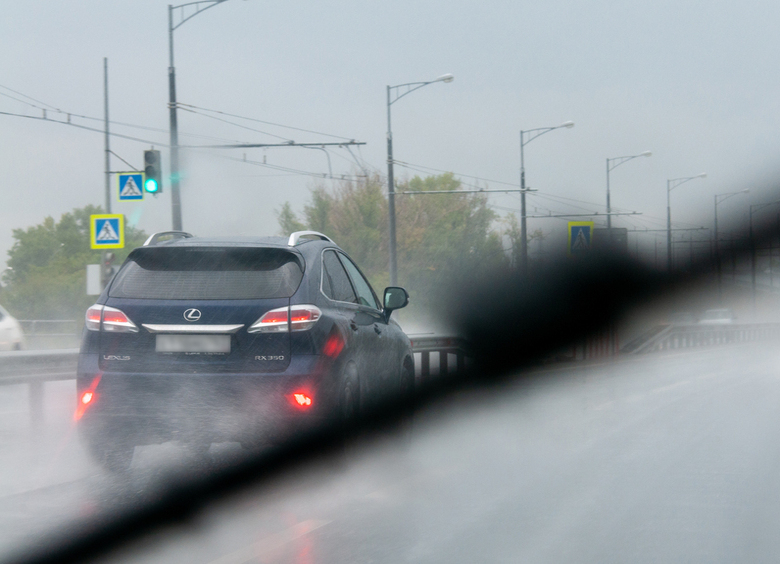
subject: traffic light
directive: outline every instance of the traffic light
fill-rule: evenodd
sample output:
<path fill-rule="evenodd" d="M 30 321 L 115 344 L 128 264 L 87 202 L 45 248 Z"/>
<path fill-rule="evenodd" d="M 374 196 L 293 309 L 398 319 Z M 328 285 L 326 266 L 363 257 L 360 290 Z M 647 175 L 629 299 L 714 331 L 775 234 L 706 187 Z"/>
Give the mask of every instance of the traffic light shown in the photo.
<path fill-rule="evenodd" d="M 116 257 L 115 253 L 109 251 L 103 253 L 101 275 L 103 288 L 107 285 L 113 277 L 117 270 L 113 263 Z"/>
<path fill-rule="evenodd" d="M 160 151 L 156 150 L 145 150 L 144 154 L 145 172 L 144 189 L 147 193 L 154 194 L 162 193 L 162 169 L 161 164 Z"/>

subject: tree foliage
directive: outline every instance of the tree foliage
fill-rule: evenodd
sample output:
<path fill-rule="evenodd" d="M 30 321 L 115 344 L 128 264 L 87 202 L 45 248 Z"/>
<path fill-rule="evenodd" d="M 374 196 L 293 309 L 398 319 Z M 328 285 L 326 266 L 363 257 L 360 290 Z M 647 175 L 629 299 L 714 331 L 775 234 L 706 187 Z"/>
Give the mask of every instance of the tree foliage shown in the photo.
<path fill-rule="evenodd" d="M 90 249 L 89 215 L 104 213 L 100 207 L 88 206 L 62 215 L 58 223 L 51 217 L 46 217 L 41 224 L 25 229 L 13 229 L 14 244 L 8 253 L 7 269 L 3 276 L 4 287 L 1 296 L 4 306 L 16 317 L 22 319 L 82 319 L 86 308 L 93 303 L 94 296 L 86 296 L 86 265 L 101 263 L 101 251 Z M 125 223 L 125 248 L 113 250 L 116 256 L 114 264 L 121 264 L 131 250 L 144 242 L 146 235 L 143 231 L 130 227 Z"/>
<path fill-rule="evenodd" d="M 500 234 L 492 228 L 497 215 L 487 207 L 486 196 L 470 194 L 452 194 L 430 195 L 396 195 L 396 216 L 398 280 L 411 293 L 413 309 L 424 310 L 435 308 L 447 289 L 475 273 L 507 263 Z M 310 202 L 304 207 L 301 221 L 286 203 L 278 215 L 283 234 L 289 234 L 293 226 L 300 226 L 325 233 L 338 243 L 358 264 L 379 293 L 389 282 L 388 205 L 382 181 L 376 176 L 360 183 L 344 181 L 329 190 L 321 184 L 312 190 Z M 398 185 L 398 192 L 411 191 L 429 192 L 459 190 L 462 184 L 451 173 L 423 178 L 415 177 Z"/>

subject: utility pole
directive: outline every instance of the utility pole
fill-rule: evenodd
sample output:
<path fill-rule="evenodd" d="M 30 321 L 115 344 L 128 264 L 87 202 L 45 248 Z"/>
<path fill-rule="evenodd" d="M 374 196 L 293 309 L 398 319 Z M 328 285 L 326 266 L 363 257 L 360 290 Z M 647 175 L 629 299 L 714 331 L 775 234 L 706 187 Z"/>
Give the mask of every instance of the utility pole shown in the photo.
<path fill-rule="evenodd" d="M 716 194 L 715 199 L 714 228 L 714 233 L 715 255 L 717 275 L 718 289 L 719 299 L 722 299 L 722 269 L 719 240 L 718 227 L 718 216 L 717 212 L 718 198 Z"/>
<path fill-rule="evenodd" d="M 105 213 L 111 214 L 111 180 L 110 157 L 109 109 L 108 86 L 108 65 L 107 58 L 104 56 L 104 136 L 105 184 Z M 100 276 L 101 280 L 101 287 L 105 288 L 109 281 L 105 271 L 105 265 L 108 261 L 108 252 L 104 250 L 101 254 Z"/>
<path fill-rule="evenodd" d="M 667 271 L 671 272 L 673 268 L 672 230 L 671 223 L 670 194 L 672 190 L 680 185 L 692 180 L 699 178 L 706 178 L 706 173 L 701 173 L 695 176 L 670 179 L 667 180 Z"/>
<path fill-rule="evenodd" d="M 528 275 L 528 260 L 527 237 L 527 219 L 526 196 L 525 176 L 524 157 L 524 131 L 520 130 L 520 159 L 521 163 L 520 172 L 521 198 L 521 258 L 520 271 L 522 276 L 525 277 Z"/>
<path fill-rule="evenodd" d="M 717 274 L 717 278 L 719 298 L 722 300 L 722 267 L 718 227 L 718 205 L 724 201 L 739 194 L 750 193 L 749 189 L 731 192 L 714 195 L 714 245 Z"/>
<path fill-rule="evenodd" d="M 110 145 L 109 122 L 109 110 L 108 87 L 108 65 L 107 58 L 104 57 L 104 132 L 105 136 L 104 141 L 105 157 L 105 207 L 106 213 L 111 213 L 111 191 L 110 187 L 111 183 L 110 160 Z"/>
<path fill-rule="evenodd" d="M 635 158 L 642 157 L 648 157 L 652 156 L 652 151 L 645 151 L 639 154 L 606 159 L 606 200 L 607 222 L 607 229 L 609 230 L 610 246 L 612 245 L 611 232 L 611 220 L 610 179 L 610 172 L 618 166 Z M 614 160 L 615 164 L 611 164 Z"/>
<path fill-rule="evenodd" d="M 690 267 L 691 271 L 693 271 L 694 263 L 694 251 L 693 236 L 693 232 L 692 234 L 691 232 L 689 241 L 690 245 L 689 250 L 689 257 Z"/>
<path fill-rule="evenodd" d="M 749 206 L 749 240 L 751 260 L 751 276 L 752 296 L 754 315 L 756 311 L 756 302 L 757 282 L 756 280 L 757 276 L 756 272 L 757 252 L 756 244 L 753 227 L 753 216 L 754 212 L 772 205 L 780 204 L 780 200 L 775 200 L 777 201 L 759 204 L 754 204 Z"/>
<path fill-rule="evenodd" d="M 388 243 L 389 257 L 389 277 L 391 286 L 397 284 L 397 265 L 396 242 L 396 222 L 395 199 L 394 170 L 391 121 L 391 86 L 387 84 L 387 142 L 388 192 L 388 233 L 389 239 Z"/>
<path fill-rule="evenodd" d="M 169 25 L 169 93 L 170 147 L 170 176 L 172 215 L 172 229 L 178 231 L 182 230 L 182 218 L 180 184 L 181 176 L 179 166 L 179 148 L 178 135 L 176 90 L 173 41 L 174 37 L 174 31 L 187 21 L 204 11 L 226 1 L 227 0 L 195 0 L 176 6 L 168 5 Z M 176 9 L 180 10 L 179 22 L 174 25 L 174 13 Z M 189 15 L 185 13 L 185 9 L 189 11 Z"/>
<path fill-rule="evenodd" d="M 452 74 L 448 73 L 429 81 L 407 83 L 393 86 L 387 85 L 386 89 L 387 95 L 387 155 L 388 177 L 388 230 L 389 240 L 388 244 L 389 254 L 389 271 L 390 285 L 394 287 L 397 283 L 396 225 L 395 208 L 394 163 L 392 148 L 391 106 L 401 98 L 418 89 L 437 82 L 450 83 L 455 79 Z"/>
<path fill-rule="evenodd" d="M 562 128 L 570 128 L 574 127 L 574 121 L 568 121 L 556 126 L 532 129 L 520 131 L 520 175 L 521 197 L 521 255 L 520 272 L 523 277 L 528 275 L 527 215 L 526 200 L 526 192 L 531 191 L 526 188 L 525 178 L 524 155 L 524 146 L 543 134 Z"/>
<path fill-rule="evenodd" d="M 611 216 L 609 215 L 611 211 L 610 192 L 610 160 L 608 157 L 606 160 L 606 202 L 607 222 L 607 229 L 611 231 Z M 610 239 L 610 246 L 612 242 Z"/>
<path fill-rule="evenodd" d="M 654 241 L 654 261 L 655 269 L 658 270 L 658 241 L 656 238 Z"/>
<path fill-rule="evenodd" d="M 173 42 L 173 33 L 174 29 L 173 20 L 173 6 L 168 4 L 169 26 L 169 109 L 170 131 L 170 175 L 172 218 L 172 230 L 177 231 L 182 231 L 182 218 L 180 188 L 179 153 L 178 138 L 177 109 Z"/>

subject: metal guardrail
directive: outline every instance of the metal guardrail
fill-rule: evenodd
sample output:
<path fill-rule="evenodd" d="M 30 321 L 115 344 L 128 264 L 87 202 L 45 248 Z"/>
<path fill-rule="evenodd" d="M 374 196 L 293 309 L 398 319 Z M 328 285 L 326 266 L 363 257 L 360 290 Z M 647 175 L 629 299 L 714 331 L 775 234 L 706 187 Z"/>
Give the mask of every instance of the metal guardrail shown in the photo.
<path fill-rule="evenodd" d="M 43 387 L 45 382 L 50 381 L 72 380 L 76 378 L 79 349 L 60 349 L 58 350 L 0 352 L 0 385 L 25 384 L 29 385 L 29 404 L 32 421 L 36 425 L 43 421 Z M 456 369 L 459 373 L 465 370 L 465 359 L 468 353 L 468 349 L 464 340 L 456 336 L 413 335 L 409 337 L 412 342 L 413 352 L 421 355 L 420 374 L 423 382 L 431 378 L 431 353 L 438 353 L 439 367 L 438 374 L 443 375 L 449 372 L 449 354 L 456 355 Z"/>
<path fill-rule="evenodd" d="M 780 337 L 780 323 L 757 323 L 753 324 L 695 325 L 661 325 L 654 328 L 641 337 L 627 344 L 621 350 L 621 354 L 640 354 L 658 351 L 738 343 Z M 34 424 L 39 424 L 43 418 L 43 388 L 46 381 L 75 380 L 79 349 L 59 349 L 57 350 L 0 352 L 0 385 L 25 384 L 29 386 L 29 402 L 31 417 Z M 452 336 L 414 334 L 409 336 L 415 356 L 420 355 L 419 374 L 422 382 L 429 380 L 434 374 L 445 375 L 450 372 L 449 355 L 455 355 L 455 368 L 458 373 L 465 371 L 469 348 L 468 344 L 463 338 Z M 617 345 L 616 337 L 603 338 L 597 335 L 605 344 L 605 355 Z M 576 354 L 567 360 L 582 360 L 596 356 L 583 345 L 581 356 Z M 438 353 L 438 373 L 431 370 L 431 353 Z"/>
<path fill-rule="evenodd" d="M 726 344 L 748 342 L 780 337 L 780 323 L 760 323 L 744 324 L 734 324 L 710 325 L 706 324 L 684 325 L 662 325 L 649 332 L 644 339 L 632 341 L 623 348 L 621 352 L 632 354 L 640 354 L 673 349 L 677 349 L 712 346 Z"/>
<path fill-rule="evenodd" d="M 420 370 L 420 376 L 423 383 L 431 377 L 431 368 L 430 361 L 432 352 L 438 353 L 439 367 L 438 374 L 443 375 L 449 373 L 449 355 L 453 353 L 456 357 L 456 371 L 462 374 L 465 370 L 465 364 L 468 353 L 468 346 L 465 340 L 456 336 L 424 335 L 409 335 L 413 352 L 421 355 Z"/>
<path fill-rule="evenodd" d="M 77 346 L 80 340 L 81 325 L 76 321 L 72 319 L 64 320 L 18 320 L 24 334 L 25 348 L 32 349 L 55 349 L 59 348 Z"/>
<path fill-rule="evenodd" d="M 59 349 L 61 350 L 0 352 L 0 385 L 25 384 L 29 385 L 29 406 L 31 418 L 34 425 L 39 425 L 43 420 L 43 399 L 44 383 L 48 381 L 70 380 L 75 379 L 78 359 L 78 349 Z"/>

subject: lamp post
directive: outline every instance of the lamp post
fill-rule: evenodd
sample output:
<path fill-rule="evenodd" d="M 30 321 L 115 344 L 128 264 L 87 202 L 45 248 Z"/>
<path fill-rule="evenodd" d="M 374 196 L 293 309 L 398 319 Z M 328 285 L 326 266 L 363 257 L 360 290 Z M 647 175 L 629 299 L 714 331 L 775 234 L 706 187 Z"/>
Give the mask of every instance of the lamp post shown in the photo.
<path fill-rule="evenodd" d="M 387 135 L 388 192 L 389 238 L 389 269 L 390 285 L 397 285 L 396 227 L 394 177 L 391 122 L 391 106 L 402 97 L 427 85 L 439 82 L 449 83 L 454 80 L 454 76 L 448 73 L 440 76 L 431 81 L 407 83 L 393 86 L 387 85 L 387 120 L 388 124 Z"/>
<path fill-rule="evenodd" d="M 646 151 L 639 154 L 612 158 L 606 158 L 606 197 L 607 219 L 607 228 L 611 230 L 611 215 L 609 215 L 611 211 L 610 196 L 610 171 L 630 160 L 640 157 L 648 157 L 652 156 L 652 151 Z M 610 164 L 614 162 L 616 164 Z"/>
<path fill-rule="evenodd" d="M 753 227 L 753 212 L 774 205 L 780 204 L 780 200 L 759 204 L 753 204 L 749 206 L 749 240 L 751 252 L 751 273 L 752 297 L 754 314 L 755 316 L 756 304 L 756 248 Z M 771 253 L 770 255 L 770 269 L 771 267 Z"/>
<path fill-rule="evenodd" d="M 557 126 L 520 131 L 520 172 L 521 194 L 521 273 L 523 276 L 527 275 L 528 269 L 527 228 L 526 195 L 524 156 L 524 146 L 541 135 L 560 128 L 571 128 L 575 125 L 573 121 L 567 121 Z M 528 134 L 528 139 L 525 138 Z"/>
<path fill-rule="evenodd" d="M 722 300 L 722 289 L 721 260 L 719 248 L 718 221 L 718 205 L 724 201 L 739 194 L 749 193 L 749 188 L 744 190 L 731 192 L 714 195 L 714 241 L 716 260 L 718 287 L 719 296 Z"/>
<path fill-rule="evenodd" d="M 673 265 L 672 242 L 671 216 L 670 205 L 670 194 L 673 189 L 684 183 L 695 179 L 707 177 L 706 173 L 701 173 L 695 176 L 672 179 L 667 179 L 667 271 L 671 273 Z"/>
<path fill-rule="evenodd" d="M 175 78 L 173 32 L 191 18 L 208 9 L 227 0 L 201 0 L 174 6 L 168 4 L 169 38 L 169 108 L 170 130 L 170 175 L 172 218 L 172 229 L 178 231 L 182 231 L 182 219 L 180 189 L 179 153 L 177 118 L 177 108 Z M 180 21 L 174 25 L 174 13 L 176 9 L 180 10 Z M 184 14 L 187 8 L 191 9 L 190 14 Z"/>

